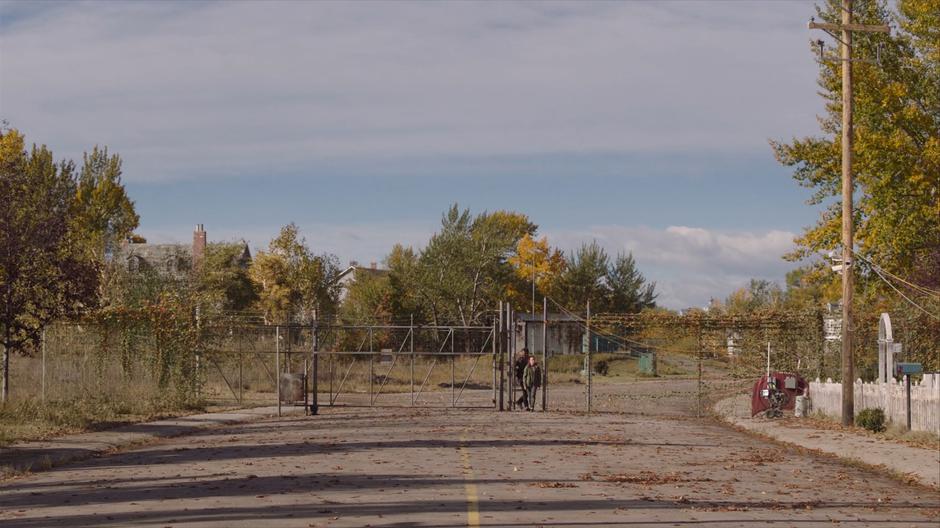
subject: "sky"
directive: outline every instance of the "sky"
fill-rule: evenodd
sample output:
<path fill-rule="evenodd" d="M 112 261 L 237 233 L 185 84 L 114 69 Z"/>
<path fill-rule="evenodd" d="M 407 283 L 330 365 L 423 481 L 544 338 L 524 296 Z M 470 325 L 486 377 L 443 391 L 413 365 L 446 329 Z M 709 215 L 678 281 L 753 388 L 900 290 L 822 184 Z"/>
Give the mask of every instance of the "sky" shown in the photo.
<path fill-rule="evenodd" d="M 139 232 L 153 242 L 190 241 L 194 224 L 205 224 L 210 240 L 244 240 L 261 249 L 283 224 L 296 222 L 314 251 L 335 253 L 341 261 L 379 262 L 396 242 L 420 248 L 440 224 L 441 213 L 454 202 L 475 212 L 509 209 L 527 214 L 551 243 L 567 251 L 595 239 L 611 253 L 632 251 L 642 272 L 658 285 L 660 304 L 673 309 L 704 305 L 712 298 L 722 299 L 753 277 L 783 282 L 794 237 L 818 219 L 820 210 L 806 204 L 809 195 L 774 158 L 768 142 L 817 133 L 821 102 L 806 23 L 815 10 L 808 1 L 698 1 L 550 2 L 248 2 L 0 2 L 0 117 L 26 134 L 27 141 L 47 144 L 58 157 L 76 159 L 97 144 L 123 157 L 124 180 L 142 218 Z"/>

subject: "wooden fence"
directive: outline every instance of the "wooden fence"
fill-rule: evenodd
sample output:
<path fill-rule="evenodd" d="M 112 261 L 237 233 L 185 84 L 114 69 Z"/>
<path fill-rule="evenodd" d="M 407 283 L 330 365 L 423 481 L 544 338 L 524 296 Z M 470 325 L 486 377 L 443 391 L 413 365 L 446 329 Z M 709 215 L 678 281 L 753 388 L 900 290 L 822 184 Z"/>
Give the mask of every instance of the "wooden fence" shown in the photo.
<path fill-rule="evenodd" d="M 856 413 L 867 408 L 881 408 L 890 422 L 905 427 L 907 406 L 905 385 L 903 381 L 891 381 L 887 383 L 870 382 L 868 383 L 857 380 L 854 386 L 855 407 Z M 915 431 L 929 431 L 940 435 L 940 373 L 924 374 L 921 383 L 912 382 L 911 393 L 911 429 Z M 834 383 L 830 378 L 823 382 L 817 379 L 810 382 L 809 392 L 812 408 L 837 418 L 841 418 L 841 383 Z"/>

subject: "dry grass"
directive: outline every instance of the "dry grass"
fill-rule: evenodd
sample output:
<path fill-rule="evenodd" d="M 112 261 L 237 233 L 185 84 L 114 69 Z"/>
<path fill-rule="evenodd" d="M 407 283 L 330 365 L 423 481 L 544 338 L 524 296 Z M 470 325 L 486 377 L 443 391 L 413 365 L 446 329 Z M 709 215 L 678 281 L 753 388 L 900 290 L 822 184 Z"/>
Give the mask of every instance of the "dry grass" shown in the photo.
<path fill-rule="evenodd" d="M 7 445 L 13 442 L 45 439 L 53 436 L 102 429 L 125 424 L 191 413 L 205 409 L 206 405 L 181 396 L 175 389 L 161 390 L 152 376 L 148 374 L 150 366 L 142 359 L 124 367 L 114 358 L 99 359 L 92 356 L 79 354 L 50 354 L 45 365 L 45 383 L 43 383 L 43 367 L 41 359 L 19 356 L 11 358 L 11 400 L 0 407 L 0 445 Z"/>
<path fill-rule="evenodd" d="M 113 394 L 107 396 L 42 402 L 34 399 L 14 401 L 0 406 L 0 447 L 14 442 L 46 439 L 58 435 L 98 430 L 126 424 L 188 414 L 206 409 L 203 405 L 174 402 L 160 397 L 148 397 L 137 394 L 126 394 L 118 396 Z"/>
<path fill-rule="evenodd" d="M 12 402 L 0 407 L 0 446 L 19 441 L 40 440 L 63 434 L 78 433 L 208 410 L 276 404 L 273 355 L 245 355 L 224 358 L 205 365 L 203 389 L 198 402 L 178 399 L 174 390 L 160 390 L 147 375 L 129 379 L 122 373 L 119 365 L 90 365 L 79 357 L 58 358 L 47 363 L 45 400 L 41 390 L 41 365 L 37 358 L 14 357 Z M 400 355 L 394 363 L 382 361 L 378 355 L 374 356 L 371 367 L 368 356 L 361 356 L 353 363 L 348 356 L 342 357 L 323 354 L 320 359 L 319 378 L 321 397 L 329 390 L 332 358 L 333 390 L 345 393 L 369 394 L 371 369 L 372 391 L 390 393 L 410 392 L 412 375 L 411 358 L 406 354 Z M 476 357 L 455 357 L 452 366 L 450 357 L 431 359 L 416 357 L 414 368 L 415 390 L 424 382 L 424 392 L 450 390 L 453 381 L 458 390 L 466 383 L 466 389 L 492 388 L 492 356 L 485 355 Z M 303 355 L 296 354 L 291 370 L 303 372 Z"/>

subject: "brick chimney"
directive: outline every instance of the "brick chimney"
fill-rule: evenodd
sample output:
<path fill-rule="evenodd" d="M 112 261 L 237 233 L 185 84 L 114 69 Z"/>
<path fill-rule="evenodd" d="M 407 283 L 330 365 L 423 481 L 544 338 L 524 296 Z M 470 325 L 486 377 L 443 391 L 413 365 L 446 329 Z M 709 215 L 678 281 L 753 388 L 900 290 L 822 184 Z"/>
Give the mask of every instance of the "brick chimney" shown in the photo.
<path fill-rule="evenodd" d="M 200 268 L 205 258 L 207 239 L 203 224 L 197 224 L 193 234 L 192 255 L 193 269 L 196 270 Z"/>

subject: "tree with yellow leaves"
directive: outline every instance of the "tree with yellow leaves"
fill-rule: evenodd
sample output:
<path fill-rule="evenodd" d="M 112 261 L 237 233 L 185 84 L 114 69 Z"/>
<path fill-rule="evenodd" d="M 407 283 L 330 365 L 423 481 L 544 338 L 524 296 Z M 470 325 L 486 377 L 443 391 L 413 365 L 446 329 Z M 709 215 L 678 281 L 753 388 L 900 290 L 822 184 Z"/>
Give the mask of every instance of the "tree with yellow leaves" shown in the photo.
<path fill-rule="evenodd" d="M 508 262 L 513 266 L 516 276 L 520 280 L 509 286 L 509 294 L 512 301 L 520 306 L 525 306 L 526 300 L 530 302 L 534 311 L 536 294 L 540 292 L 544 294 L 550 291 L 566 267 L 566 262 L 563 254 L 560 250 L 550 247 L 546 236 L 536 239 L 531 235 L 527 233 L 517 242 L 515 253 L 509 257 Z M 531 286 L 527 291 L 519 286 L 526 283 Z"/>
<path fill-rule="evenodd" d="M 936 0 L 897 0 L 894 13 L 883 0 L 856 4 L 856 22 L 863 24 L 895 24 L 892 34 L 870 34 L 854 42 L 854 54 L 860 61 L 853 64 L 854 86 L 856 206 L 856 250 L 894 273 L 914 278 L 928 287 L 940 286 L 940 2 Z M 826 101 L 826 112 L 819 118 L 822 135 L 771 142 L 778 161 L 794 169 L 794 178 L 803 186 L 814 190 L 810 203 L 828 205 L 819 222 L 797 238 L 798 249 L 788 257 L 795 260 L 839 248 L 841 232 L 841 202 L 832 199 L 840 195 L 841 167 L 841 62 L 820 59 L 820 93 Z M 841 16 L 841 3 L 830 0 L 816 15 L 827 22 L 838 22 Z"/>
<path fill-rule="evenodd" d="M 336 282 L 339 271 L 336 257 L 328 254 L 316 255 L 311 252 L 295 223 L 290 223 L 282 228 L 278 236 L 271 241 L 268 252 L 259 252 L 249 270 L 249 277 L 257 285 L 258 297 L 257 304 L 267 323 L 308 322 L 313 320 L 316 312 L 318 317 L 332 314 L 337 306 L 340 286 Z"/>

